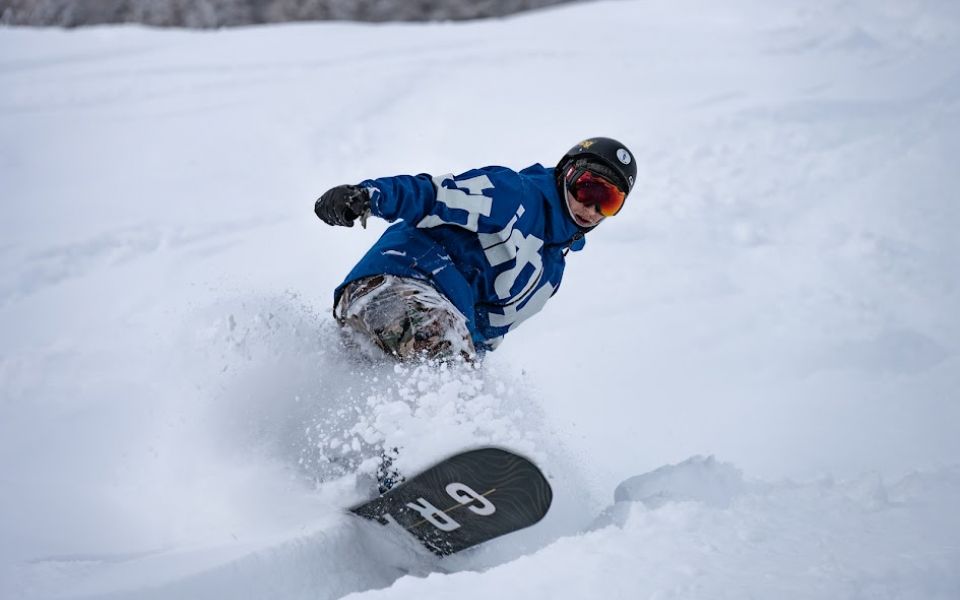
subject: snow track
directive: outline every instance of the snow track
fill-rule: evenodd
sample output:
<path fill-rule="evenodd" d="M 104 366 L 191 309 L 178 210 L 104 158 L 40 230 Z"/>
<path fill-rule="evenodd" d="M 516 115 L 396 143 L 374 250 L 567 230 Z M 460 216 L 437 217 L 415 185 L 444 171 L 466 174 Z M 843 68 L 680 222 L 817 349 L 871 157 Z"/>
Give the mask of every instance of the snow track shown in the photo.
<path fill-rule="evenodd" d="M 406 547 L 356 518 L 343 514 L 336 520 L 313 524 L 314 532 L 294 533 L 274 542 L 235 543 L 228 546 L 160 551 L 132 557 L 74 556 L 36 560 L 24 569 L 25 579 L 30 582 L 25 597 L 32 597 L 34 591 L 40 597 L 151 599 L 156 598 L 204 598 L 221 595 L 237 598 L 251 598 L 332 599 L 353 592 L 388 586 L 401 576 L 423 572 L 430 559 L 419 556 L 417 547 Z"/>

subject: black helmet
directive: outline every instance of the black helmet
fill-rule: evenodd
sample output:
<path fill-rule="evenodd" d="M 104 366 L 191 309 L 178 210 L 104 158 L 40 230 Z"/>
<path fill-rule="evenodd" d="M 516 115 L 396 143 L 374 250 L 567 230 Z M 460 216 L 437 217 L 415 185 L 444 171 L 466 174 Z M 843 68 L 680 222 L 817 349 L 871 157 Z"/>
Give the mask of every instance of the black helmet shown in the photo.
<path fill-rule="evenodd" d="M 634 185 L 637 173 L 637 167 L 633 155 L 623 144 L 616 140 L 604 137 L 594 137 L 581 142 L 569 150 L 559 162 L 556 169 L 558 184 L 562 184 L 563 173 L 571 162 L 585 161 L 587 167 L 601 175 L 605 176 L 618 185 L 628 195 Z"/>

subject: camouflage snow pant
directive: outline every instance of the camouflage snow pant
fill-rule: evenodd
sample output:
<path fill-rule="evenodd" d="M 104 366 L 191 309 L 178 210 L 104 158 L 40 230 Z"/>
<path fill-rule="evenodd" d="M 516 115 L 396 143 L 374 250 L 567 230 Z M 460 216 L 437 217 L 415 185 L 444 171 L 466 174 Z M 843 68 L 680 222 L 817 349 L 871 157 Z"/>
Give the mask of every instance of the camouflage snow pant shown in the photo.
<path fill-rule="evenodd" d="M 334 310 L 335 318 L 345 330 L 350 330 L 362 340 L 369 341 L 385 353 L 402 361 L 414 359 L 445 360 L 460 358 L 470 361 L 476 360 L 476 351 L 463 314 L 444 296 L 427 282 L 416 279 L 389 275 L 378 275 L 360 279 L 346 285 Z"/>

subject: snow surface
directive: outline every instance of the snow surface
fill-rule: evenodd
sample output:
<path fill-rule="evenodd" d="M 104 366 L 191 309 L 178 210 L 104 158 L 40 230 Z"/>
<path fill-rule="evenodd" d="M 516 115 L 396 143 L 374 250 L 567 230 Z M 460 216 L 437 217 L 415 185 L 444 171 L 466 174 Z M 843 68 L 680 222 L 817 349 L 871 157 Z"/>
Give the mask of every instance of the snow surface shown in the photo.
<path fill-rule="evenodd" d="M 483 23 L 415 25 L 310 24 L 203 33 L 111 27 L 71 31 L 0 29 L 0 401 L 0 598 L 491 598 L 959 598 L 960 594 L 960 197 L 960 5 L 950 0 L 737 0 L 723 2 L 593 2 Z M 591 135 L 618 136 L 636 152 L 641 173 L 626 210 L 593 233 L 584 252 L 571 256 L 563 288 L 542 313 L 511 334 L 480 370 L 363 365 L 344 356 L 329 311 L 332 289 L 386 225 L 372 221 L 368 230 L 325 228 L 312 214 L 313 199 L 330 185 L 386 174 L 456 172 L 487 164 L 552 164 L 572 143 Z M 456 450 L 488 443 L 514 448 L 543 465 L 555 489 L 555 505 L 542 523 L 450 559 L 434 560 L 409 542 L 343 511 L 371 494 L 374 447 L 400 446 L 398 466 L 411 473 Z"/>

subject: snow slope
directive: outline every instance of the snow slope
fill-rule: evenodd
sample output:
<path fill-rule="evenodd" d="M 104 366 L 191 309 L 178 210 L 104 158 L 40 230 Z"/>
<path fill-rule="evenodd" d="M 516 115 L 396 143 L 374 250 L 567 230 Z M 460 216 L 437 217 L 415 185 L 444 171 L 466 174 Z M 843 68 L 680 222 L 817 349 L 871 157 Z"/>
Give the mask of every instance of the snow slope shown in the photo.
<path fill-rule="evenodd" d="M 681 2 L 596 2 L 481 23 L 415 25 L 312 24 L 201 33 L 110 27 L 71 31 L 0 29 L 0 380 L 0 598 L 292 598 L 395 597 L 955 598 L 960 596 L 960 403 L 960 240 L 960 176 L 954 166 L 960 143 L 960 8 L 948 0 Z M 331 290 L 386 224 L 371 222 L 369 230 L 325 228 L 311 213 L 314 198 L 330 185 L 394 173 L 455 172 L 486 164 L 552 163 L 574 142 L 592 134 L 617 136 L 633 149 L 642 168 L 628 208 L 591 235 L 585 252 L 571 256 L 562 290 L 542 313 L 511 334 L 480 371 L 363 365 L 343 355 L 329 312 Z M 520 450 L 543 466 L 555 488 L 555 505 L 542 524 L 442 562 L 342 510 L 370 495 L 373 447 L 402 446 L 398 466 L 411 473 L 463 447 L 495 443 Z"/>

